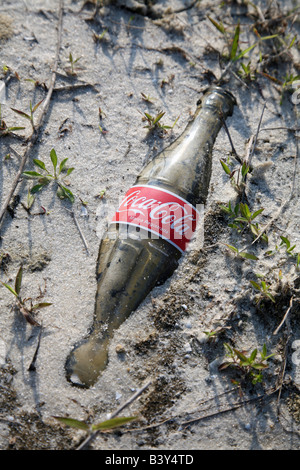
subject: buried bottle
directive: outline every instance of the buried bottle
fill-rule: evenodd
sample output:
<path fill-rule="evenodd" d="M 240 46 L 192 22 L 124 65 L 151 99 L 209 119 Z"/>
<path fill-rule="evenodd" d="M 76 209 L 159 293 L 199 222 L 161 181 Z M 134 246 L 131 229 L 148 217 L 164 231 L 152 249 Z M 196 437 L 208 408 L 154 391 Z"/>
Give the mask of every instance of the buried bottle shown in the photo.
<path fill-rule="evenodd" d="M 145 166 L 134 185 L 126 194 L 100 244 L 97 266 L 97 289 L 93 324 L 89 334 L 74 347 L 66 361 L 66 372 L 68 380 L 76 385 L 88 387 L 94 384 L 107 365 L 109 342 L 116 330 L 140 304 L 155 286 L 161 284 L 172 275 L 195 229 L 199 216 L 196 206 L 205 204 L 209 188 L 212 163 L 212 147 L 225 119 L 232 114 L 236 101 L 231 93 L 219 87 L 213 87 L 203 97 L 192 120 L 187 126 L 183 134 Z"/>

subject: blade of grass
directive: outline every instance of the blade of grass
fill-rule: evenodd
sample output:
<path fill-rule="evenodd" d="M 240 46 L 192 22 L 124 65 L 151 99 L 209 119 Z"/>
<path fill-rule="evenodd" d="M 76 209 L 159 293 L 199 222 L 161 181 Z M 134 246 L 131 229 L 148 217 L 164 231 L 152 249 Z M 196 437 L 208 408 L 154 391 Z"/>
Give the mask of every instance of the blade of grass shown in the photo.
<path fill-rule="evenodd" d="M 102 422 L 98 424 L 92 425 L 92 430 L 95 431 L 107 430 L 122 426 L 123 425 L 127 423 L 137 419 L 137 417 L 133 416 L 131 417 L 116 417 Z"/>
<path fill-rule="evenodd" d="M 90 427 L 86 422 L 75 419 L 70 418 L 66 417 L 62 417 L 54 416 L 54 418 L 63 424 L 64 424 L 73 428 L 80 429 L 85 431 L 89 431 Z"/>
<path fill-rule="evenodd" d="M 54 148 L 52 148 L 50 152 L 50 157 L 53 165 L 54 171 L 55 176 L 56 176 L 56 172 L 57 162 L 58 161 L 56 152 Z"/>
<path fill-rule="evenodd" d="M 231 61 L 234 61 L 237 52 L 239 41 L 240 30 L 240 26 L 239 23 L 236 27 L 235 32 L 231 49 L 230 56 Z"/>
<path fill-rule="evenodd" d="M 207 16 L 207 17 L 210 21 L 217 29 L 220 32 L 224 35 L 225 33 L 225 29 L 222 23 L 219 23 L 212 18 L 208 15 Z"/>
<path fill-rule="evenodd" d="M 12 287 L 8 284 L 1 281 L 0 281 L 3 286 L 4 286 L 12 293 L 17 297 L 18 297 L 18 295 Z"/>
<path fill-rule="evenodd" d="M 21 287 L 23 271 L 23 269 L 21 265 L 20 267 L 15 280 L 15 291 L 19 297 Z"/>

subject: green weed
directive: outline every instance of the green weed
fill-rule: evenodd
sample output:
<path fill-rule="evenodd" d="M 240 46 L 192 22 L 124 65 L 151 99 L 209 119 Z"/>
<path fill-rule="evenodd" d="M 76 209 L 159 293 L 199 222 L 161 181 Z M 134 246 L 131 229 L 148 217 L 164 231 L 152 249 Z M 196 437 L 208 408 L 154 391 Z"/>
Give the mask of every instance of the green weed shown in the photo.
<path fill-rule="evenodd" d="M 227 225 L 238 232 L 236 233 L 244 233 L 245 230 L 250 230 L 254 238 L 258 237 L 261 231 L 261 229 L 258 223 L 253 220 L 264 211 L 263 207 L 257 210 L 258 211 L 251 212 L 247 204 L 241 203 L 236 204 L 234 208 L 231 205 L 230 200 L 228 206 L 221 205 L 221 209 L 228 214 L 233 221 Z M 268 244 L 268 237 L 264 232 L 261 237 Z"/>
<path fill-rule="evenodd" d="M 33 305 L 31 298 L 23 298 L 20 296 L 21 286 L 22 282 L 23 270 L 22 266 L 20 266 L 14 282 L 14 287 L 13 287 L 7 283 L 0 281 L 2 285 L 8 289 L 16 298 L 16 306 L 19 311 L 23 316 L 27 322 L 34 326 L 40 326 L 38 322 L 35 320 L 34 315 L 39 309 L 47 307 L 53 304 L 46 302 L 39 302 Z M 25 305 L 30 301 L 30 306 Z"/>
<path fill-rule="evenodd" d="M 56 153 L 53 148 L 50 152 L 50 159 L 52 163 L 53 169 L 53 173 L 48 170 L 44 162 L 38 159 L 33 159 L 33 164 L 44 172 L 42 173 L 35 171 L 25 171 L 22 175 L 27 178 L 38 182 L 32 187 L 30 191 L 31 195 L 33 195 L 40 191 L 47 186 L 52 182 L 56 183 L 57 189 L 57 196 L 61 199 L 68 198 L 72 204 L 75 199 L 73 194 L 65 185 L 64 178 L 70 175 L 74 168 L 68 168 L 66 171 L 66 165 L 68 158 L 63 159 L 59 164 Z M 66 173 L 64 177 L 61 176 L 64 171 Z"/>
<path fill-rule="evenodd" d="M 275 34 L 262 37 L 254 27 L 253 30 L 258 39 L 251 45 L 244 50 L 240 50 L 239 46 L 241 29 L 239 24 L 236 26 L 233 33 L 225 28 L 222 22 L 218 22 L 209 16 L 207 17 L 217 30 L 224 36 L 227 46 L 229 52 L 227 58 L 232 62 L 236 62 L 241 59 L 245 56 L 256 47 L 259 47 L 262 42 L 268 40 L 278 37 L 278 34 Z"/>
<path fill-rule="evenodd" d="M 219 370 L 224 370 L 230 367 L 235 369 L 241 374 L 241 379 L 233 380 L 233 383 L 241 385 L 241 381 L 246 381 L 250 380 L 252 384 L 262 383 L 263 378 L 262 373 L 268 366 L 267 362 L 274 354 L 267 355 L 266 345 L 264 343 L 259 359 L 257 358 L 258 352 L 256 348 L 247 356 L 245 351 L 242 351 L 238 349 L 231 347 L 228 343 L 224 343 L 224 346 L 227 352 L 226 354 L 227 360 L 219 366 Z"/>
<path fill-rule="evenodd" d="M 155 129 L 159 129 L 165 131 L 171 129 L 173 129 L 177 122 L 179 118 L 179 116 L 176 118 L 172 126 L 161 124 L 161 120 L 165 114 L 166 113 L 162 111 L 153 116 L 146 112 L 144 112 L 142 119 L 142 120 L 147 122 L 147 123 L 144 127 L 149 129 L 149 131 L 153 131 Z"/>
<path fill-rule="evenodd" d="M 93 33 L 93 38 L 95 42 L 100 42 L 104 39 L 106 34 L 108 30 L 106 29 L 101 32 L 103 33 L 98 34 L 94 32 Z"/>
<path fill-rule="evenodd" d="M 266 256 L 272 256 L 279 252 L 283 249 L 285 249 L 286 254 L 295 259 L 296 268 L 298 269 L 300 265 L 300 252 L 295 252 L 296 245 L 291 245 L 291 244 L 290 240 L 286 237 L 282 236 L 280 236 L 281 241 L 280 243 L 275 245 L 275 249 L 274 250 L 270 250 L 266 252 Z"/>
<path fill-rule="evenodd" d="M 43 101 L 42 99 L 41 101 L 37 103 L 33 108 L 32 103 L 30 100 L 29 109 L 30 107 L 30 112 L 29 114 L 17 109 L 13 108 L 11 108 L 14 112 L 27 119 L 30 121 L 33 131 L 34 129 L 34 114 Z"/>
<path fill-rule="evenodd" d="M 260 303 L 263 299 L 264 298 L 270 299 L 273 303 L 275 303 L 275 299 L 273 295 L 270 292 L 270 285 L 269 285 L 263 280 L 260 281 L 260 283 L 256 282 L 257 281 L 250 280 L 250 282 L 253 288 L 260 293 L 257 297 L 257 303 Z"/>
<path fill-rule="evenodd" d="M 70 51 L 68 59 L 70 64 L 70 68 L 67 69 L 67 72 L 72 75 L 76 75 L 75 68 L 75 64 L 82 58 L 80 57 L 74 59 L 72 54 Z"/>
<path fill-rule="evenodd" d="M 146 95 L 146 94 L 142 92 L 141 94 L 142 98 L 145 102 L 152 103 L 153 103 L 154 97 L 153 99 L 150 95 Z"/>
<path fill-rule="evenodd" d="M 232 162 L 228 158 L 226 162 L 222 159 L 220 159 L 220 162 L 222 167 L 224 171 L 228 176 L 233 187 L 239 195 L 240 194 L 241 194 L 244 188 L 247 175 L 250 170 L 250 166 L 245 162 L 242 162 L 240 166 L 237 168 L 231 168 L 232 166 Z"/>

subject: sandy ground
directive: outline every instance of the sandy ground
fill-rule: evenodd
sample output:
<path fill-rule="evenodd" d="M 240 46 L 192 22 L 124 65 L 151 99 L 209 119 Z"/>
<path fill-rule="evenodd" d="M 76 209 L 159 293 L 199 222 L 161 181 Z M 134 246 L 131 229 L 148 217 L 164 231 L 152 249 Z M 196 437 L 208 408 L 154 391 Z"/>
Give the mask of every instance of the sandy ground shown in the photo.
<path fill-rule="evenodd" d="M 282 85 L 287 73 L 297 76 L 299 20 L 293 12 L 297 2 L 254 2 L 261 8 L 255 9 L 244 2 L 218 2 L 160 1 L 152 8 L 146 7 L 147 2 L 108 2 L 93 16 L 95 3 L 65 0 L 60 54 L 55 88 L 43 127 L 27 161 L 26 170 L 35 170 L 32 158 L 38 158 L 49 164 L 50 149 L 55 148 L 59 161 L 66 157 L 74 170 L 68 177 L 68 187 L 75 196 L 75 203 L 58 199 L 52 185 L 37 195 L 29 214 L 25 209 L 30 182 L 22 178 L 1 228 L 1 280 L 13 286 L 19 266 L 23 264 L 22 297 L 35 299 L 44 293 L 43 301 L 53 304 L 39 311 L 36 318 L 44 326 L 34 370 L 28 370 L 37 348 L 40 329 L 29 324 L 13 306 L 15 297 L 2 285 L 0 289 L 0 449 L 75 449 L 85 437 L 85 432 L 60 425 L 53 416 L 67 416 L 95 424 L 105 419 L 144 385 L 151 382 L 141 396 L 122 412 L 121 416 L 137 415 L 139 420 L 120 431 L 98 435 L 91 447 L 100 450 L 215 450 L 275 450 L 299 449 L 300 415 L 299 330 L 299 297 L 300 279 L 295 257 L 275 248 L 285 235 L 296 247 L 291 254 L 300 252 L 299 167 L 297 163 L 297 133 L 287 129 L 297 129 L 298 100 L 292 92 L 286 92 L 280 104 Z M 253 237 L 247 233 L 240 234 L 228 227 L 229 219 L 219 206 L 237 202 L 237 193 L 221 166 L 220 160 L 229 158 L 238 169 L 225 129 L 221 130 L 214 148 L 211 187 L 205 211 L 204 246 L 191 246 L 173 277 L 155 290 L 119 329 L 111 342 L 108 367 L 93 387 L 86 390 L 73 387 L 65 380 L 64 363 L 72 345 L 86 334 L 92 322 L 96 286 L 95 268 L 100 239 L 113 212 L 145 163 L 182 132 L 194 112 L 202 90 L 219 79 L 227 63 L 219 58 L 226 50 L 224 37 L 208 19 L 207 15 L 224 24 L 231 39 L 238 21 L 241 25 L 240 50 L 244 50 L 258 40 L 250 26 L 254 24 L 262 36 L 278 34 L 289 44 L 297 33 L 298 37 L 288 52 L 259 66 L 259 48 L 263 54 L 274 55 L 274 39 L 263 41 L 241 62 L 256 64 L 259 70 L 277 78 L 277 83 L 261 73 L 251 82 L 237 75 L 237 64 L 224 77 L 226 87 L 236 96 L 238 106 L 227 123 L 237 154 L 245 158 L 250 137 L 255 136 L 265 102 L 266 106 L 252 161 L 252 170 L 246 181 L 245 193 L 251 211 L 265 208 L 256 220 L 263 228 L 275 217 L 268 230 L 269 242 L 259 241 L 252 245 Z M 30 100 L 34 105 L 45 97 L 55 58 L 59 1 L 0 1 L 1 81 L 6 80 L 8 67 L 12 76 L 1 95 L 1 117 L 8 127 L 25 126 L 17 135 L 1 137 L 0 193 L 2 205 L 17 170 L 31 130 L 29 121 L 11 110 L 15 108 L 28 113 Z M 248 380 L 239 387 L 232 381 L 240 378 L 237 369 L 218 370 L 226 352 L 224 342 L 249 353 L 266 345 L 270 358 L 261 383 L 254 385 Z M 163 123 L 170 125 L 180 116 L 175 128 L 161 136 L 158 132 L 148 133 L 140 114 L 146 111 L 153 115 L 164 110 Z M 257 305 L 250 280 L 256 280 L 256 274 L 261 274 L 270 286 L 275 302 L 266 297 Z M 248 251 L 259 257 L 256 261 L 237 257 L 226 247 L 226 243 Z M 73 218 L 67 210 L 73 208 L 89 250 L 88 255 Z M 75 75 L 69 75 L 69 53 L 76 59 Z M 267 21 L 292 11 L 287 20 Z M 289 317 L 275 333 L 290 305 Z M 218 332 L 209 341 L 205 331 Z M 144 101 L 141 93 L 154 99 L 152 103 Z M 265 256 L 268 249 L 277 251 L 273 256 Z M 271 13 L 262 19 L 268 3 Z"/>

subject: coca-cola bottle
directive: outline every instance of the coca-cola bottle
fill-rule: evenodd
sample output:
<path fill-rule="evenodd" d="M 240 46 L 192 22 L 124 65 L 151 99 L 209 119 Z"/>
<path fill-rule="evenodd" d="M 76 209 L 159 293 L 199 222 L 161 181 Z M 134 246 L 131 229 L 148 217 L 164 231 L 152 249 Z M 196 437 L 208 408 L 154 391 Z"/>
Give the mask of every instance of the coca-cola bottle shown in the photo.
<path fill-rule="evenodd" d="M 88 387 L 95 383 L 101 371 L 105 369 L 108 359 L 108 348 L 110 339 L 115 331 L 140 304 L 155 286 L 165 281 L 174 272 L 190 238 L 196 227 L 197 217 L 197 205 L 206 203 L 211 174 L 213 144 L 225 119 L 232 114 L 236 101 L 231 93 L 219 87 L 213 87 L 203 97 L 192 120 L 187 126 L 183 134 L 145 166 L 134 185 L 126 194 L 107 231 L 100 244 L 97 266 L 97 289 L 93 324 L 88 336 L 78 343 L 71 352 L 66 361 L 66 372 L 68 380 L 77 385 Z"/>

